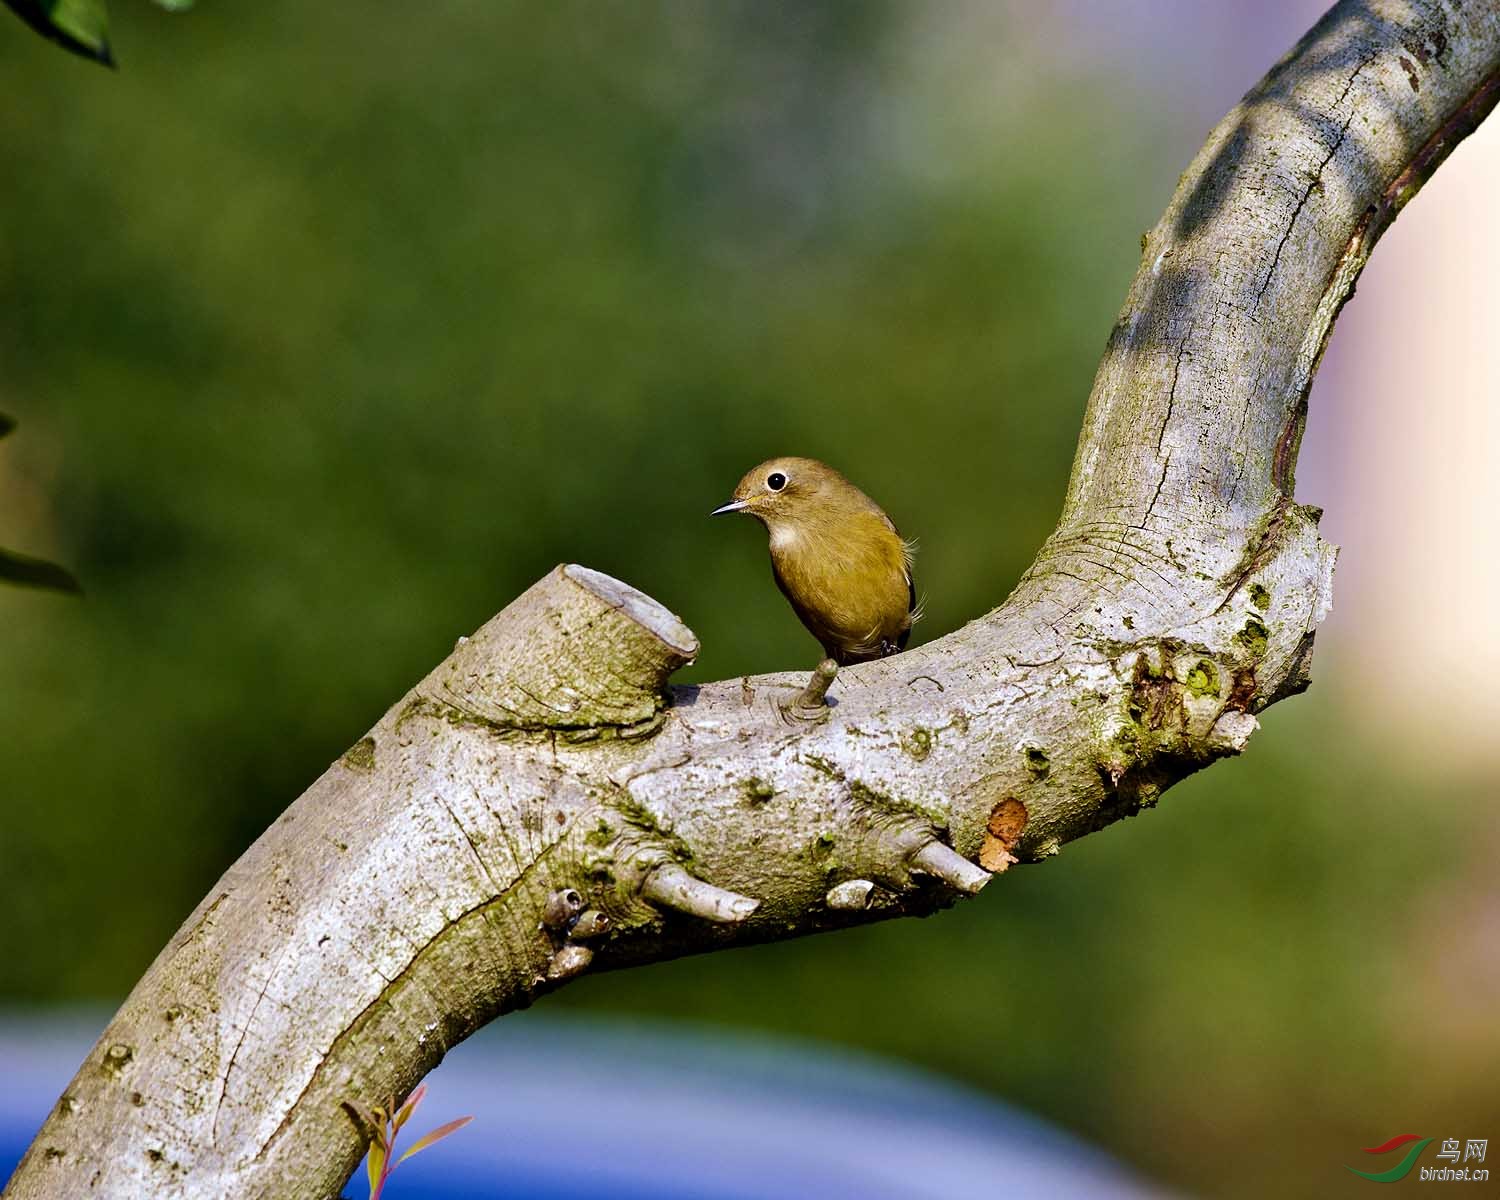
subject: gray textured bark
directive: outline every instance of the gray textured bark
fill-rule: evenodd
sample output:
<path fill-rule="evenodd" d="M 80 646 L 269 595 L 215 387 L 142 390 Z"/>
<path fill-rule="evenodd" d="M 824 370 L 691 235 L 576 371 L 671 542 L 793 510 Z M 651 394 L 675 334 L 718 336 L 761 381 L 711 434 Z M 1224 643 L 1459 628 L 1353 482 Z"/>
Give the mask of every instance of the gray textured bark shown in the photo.
<path fill-rule="evenodd" d="M 1313 632 L 1329 607 L 1334 550 L 1317 535 L 1317 512 L 1292 500 L 1293 471 L 1310 382 L 1336 314 L 1379 234 L 1451 148 L 1493 106 L 1500 83 L 1500 5 L 1367 0 L 1340 4 L 1217 127 L 1144 244 L 1142 263 L 1097 375 L 1062 520 L 1011 597 L 994 612 L 927 646 L 839 674 L 826 720 L 807 722 L 784 710 L 806 676 L 777 675 L 669 690 L 666 677 L 696 652 L 693 634 L 647 597 L 581 567 L 558 568 L 454 651 L 292 806 L 221 880 L 138 984 L 38 1135 L 5 1196 L 333 1197 L 365 1148 L 346 1103 L 407 1092 L 457 1040 L 582 971 L 804 933 L 944 906 L 1014 860 L 1031 861 L 1151 803 L 1175 780 L 1245 746 L 1263 706 L 1306 687 Z"/>

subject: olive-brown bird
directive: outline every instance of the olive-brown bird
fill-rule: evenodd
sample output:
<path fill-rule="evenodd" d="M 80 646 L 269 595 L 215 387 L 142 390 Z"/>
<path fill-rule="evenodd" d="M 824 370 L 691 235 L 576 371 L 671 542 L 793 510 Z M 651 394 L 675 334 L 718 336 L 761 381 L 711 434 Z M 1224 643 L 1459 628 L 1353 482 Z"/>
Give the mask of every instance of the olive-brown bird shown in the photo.
<path fill-rule="evenodd" d="M 912 624 L 918 615 L 911 567 L 912 545 L 903 540 L 892 521 L 874 501 L 836 470 L 819 461 L 800 457 L 777 457 L 749 470 L 734 490 L 733 498 L 710 515 L 742 511 L 766 525 L 774 578 L 799 618 L 837 664 L 846 665 L 895 654 L 906 646 Z"/>

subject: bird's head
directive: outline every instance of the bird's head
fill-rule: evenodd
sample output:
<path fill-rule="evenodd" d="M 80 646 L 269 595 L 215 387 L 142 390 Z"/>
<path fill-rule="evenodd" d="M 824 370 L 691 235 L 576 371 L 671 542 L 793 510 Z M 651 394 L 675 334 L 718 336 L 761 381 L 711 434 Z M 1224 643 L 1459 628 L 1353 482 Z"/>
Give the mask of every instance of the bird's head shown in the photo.
<path fill-rule="evenodd" d="M 845 489 L 856 495 L 860 494 L 837 471 L 814 459 L 795 457 L 777 457 L 763 462 L 745 474 L 734 490 L 731 500 L 713 511 L 710 515 L 738 512 L 753 516 L 769 526 L 799 524 L 838 507 Z"/>

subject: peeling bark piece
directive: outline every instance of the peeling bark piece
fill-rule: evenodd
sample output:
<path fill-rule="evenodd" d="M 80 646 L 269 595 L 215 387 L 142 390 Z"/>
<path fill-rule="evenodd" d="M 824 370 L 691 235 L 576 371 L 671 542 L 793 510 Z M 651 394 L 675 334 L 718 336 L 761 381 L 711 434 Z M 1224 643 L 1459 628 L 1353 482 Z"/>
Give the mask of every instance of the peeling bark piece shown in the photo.
<path fill-rule="evenodd" d="M 987 822 L 985 836 L 979 856 L 980 865 L 987 870 L 997 873 L 1003 871 L 1018 860 L 1014 853 L 1028 822 L 1026 806 L 1015 797 L 1006 797 L 995 805 Z"/>

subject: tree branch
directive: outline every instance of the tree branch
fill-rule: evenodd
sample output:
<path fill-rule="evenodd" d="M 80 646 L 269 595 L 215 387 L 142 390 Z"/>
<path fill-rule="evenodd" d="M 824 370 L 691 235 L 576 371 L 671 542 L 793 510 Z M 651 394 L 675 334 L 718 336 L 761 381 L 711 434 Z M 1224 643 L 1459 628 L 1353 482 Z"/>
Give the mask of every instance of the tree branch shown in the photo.
<path fill-rule="evenodd" d="M 132 992 L 22 1161 L 6 1196 L 332 1197 L 357 1163 L 364 1141 L 347 1105 L 407 1091 L 458 1041 L 498 1014 L 525 1005 L 580 972 L 929 911 L 976 889 L 1011 862 L 1046 858 L 1062 844 L 1154 803 L 1169 784 L 1246 744 L 1262 707 L 1306 687 L 1314 630 L 1328 609 L 1334 553 L 1291 491 L 1308 390 L 1333 322 L 1379 234 L 1454 145 L 1495 105 L 1500 67 L 1500 11 L 1490 4 L 1350 0 L 1337 6 L 1216 128 L 1143 245 L 1143 260 L 1098 372 L 1061 521 L 1008 601 L 989 615 L 923 648 L 839 672 L 823 722 L 788 719 L 805 677 L 782 675 L 668 690 L 665 679 L 697 651 L 692 633 L 647 596 L 580 566 L 558 568 L 461 645 L 292 805 L 212 890 Z"/>

